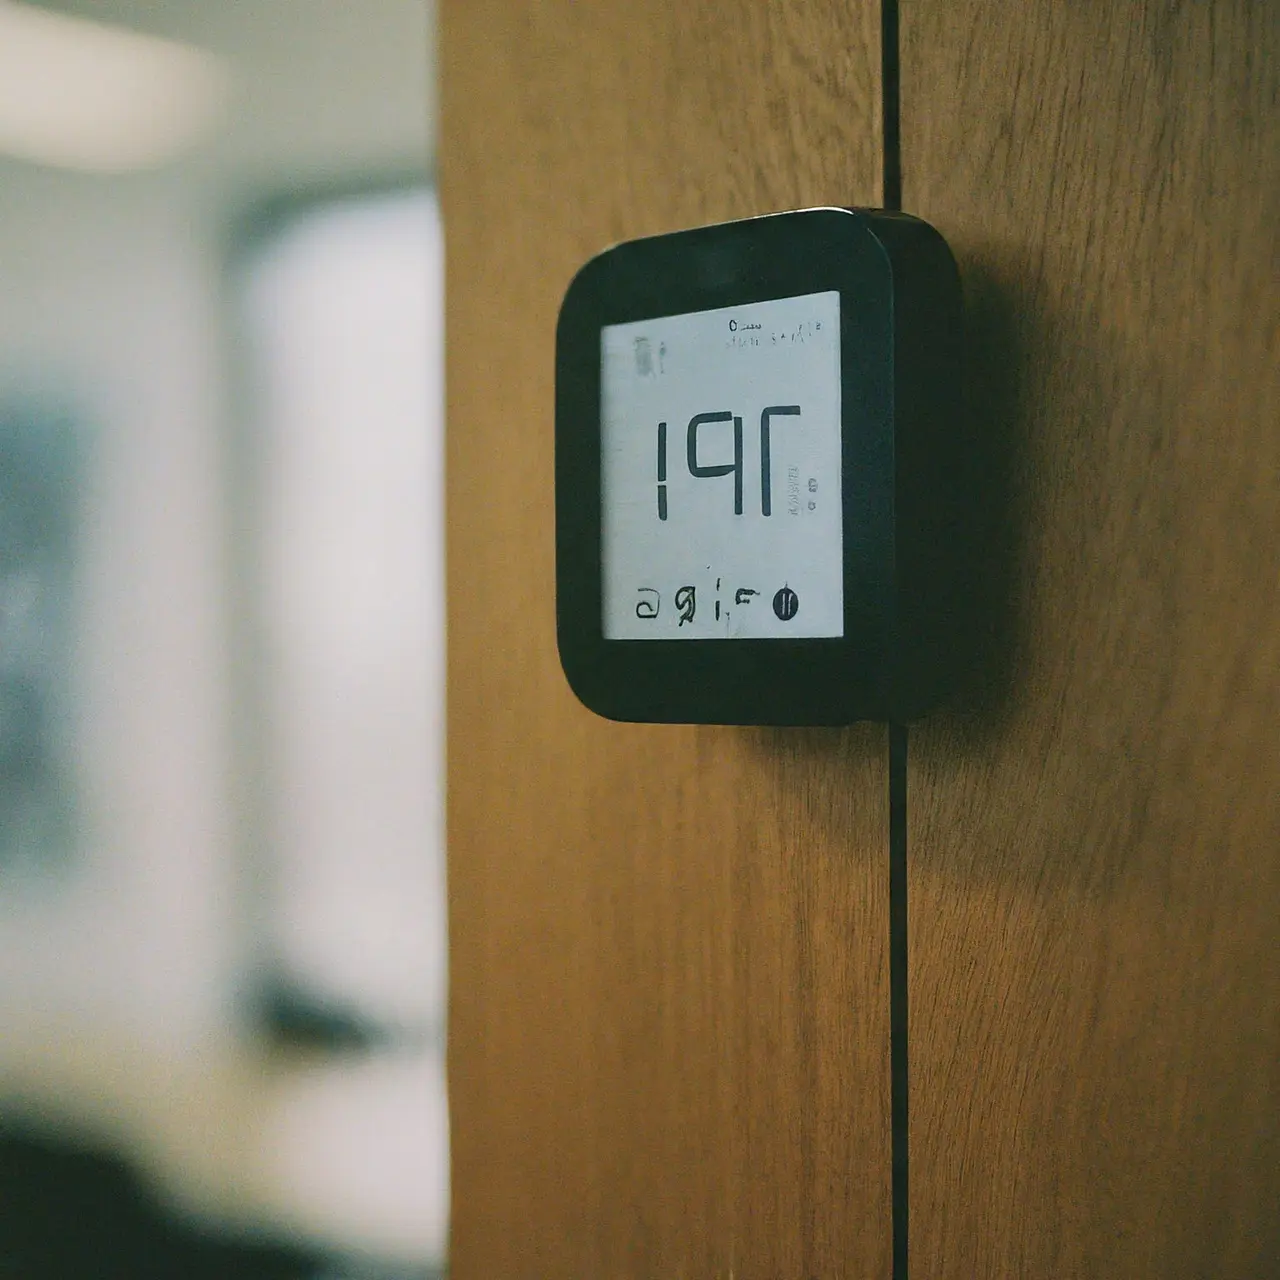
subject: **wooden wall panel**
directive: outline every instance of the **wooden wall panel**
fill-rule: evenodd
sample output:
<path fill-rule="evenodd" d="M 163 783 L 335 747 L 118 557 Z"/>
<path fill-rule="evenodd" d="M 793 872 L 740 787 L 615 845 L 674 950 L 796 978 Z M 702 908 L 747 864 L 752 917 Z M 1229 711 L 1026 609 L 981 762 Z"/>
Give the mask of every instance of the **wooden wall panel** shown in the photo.
<path fill-rule="evenodd" d="M 992 595 L 1011 587 L 998 635 L 1001 659 L 972 713 L 928 724 L 912 735 L 911 816 L 912 1273 L 932 1277 L 1259 1277 L 1280 1274 L 1280 952 L 1280 412 L 1277 275 L 1280 180 L 1277 69 L 1279 9 L 1265 3 L 1041 4 L 1017 13 L 995 0 L 913 0 L 901 8 L 904 206 L 936 222 L 957 248 L 972 314 L 974 424 L 1007 460 L 990 486 L 1011 498 L 990 532 Z"/>
<path fill-rule="evenodd" d="M 447 247 L 450 1004 L 449 1049 L 453 1144 L 453 1275 L 462 1278 L 884 1275 L 889 1252 L 889 1180 L 885 740 L 882 729 L 807 734 L 607 724 L 576 704 L 555 656 L 552 497 L 553 330 L 559 301 L 576 266 L 612 240 L 809 203 L 875 203 L 880 179 L 878 6 L 871 0 L 775 5 L 717 0 L 594 1 L 446 0 L 442 5 L 442 189 Z"/>

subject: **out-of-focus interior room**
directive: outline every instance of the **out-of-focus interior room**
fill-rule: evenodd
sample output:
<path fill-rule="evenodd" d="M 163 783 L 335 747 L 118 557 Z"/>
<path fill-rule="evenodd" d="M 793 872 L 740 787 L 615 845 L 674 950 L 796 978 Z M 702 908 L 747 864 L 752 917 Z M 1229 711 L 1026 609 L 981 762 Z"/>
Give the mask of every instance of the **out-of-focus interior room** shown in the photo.
<path fill-rule="evenodd" d="M 445 935 L 442 783 L 443 659 L 441 230 L 433 183 L 433 11 L 427 0 L 82 0 L 41 4 L 0 2 L 0 1274 L 26 1280 L 107 1276 L 433 1276 L 444 1269 L 448 1218 L 448 1143 L 444 1064 Z"/>

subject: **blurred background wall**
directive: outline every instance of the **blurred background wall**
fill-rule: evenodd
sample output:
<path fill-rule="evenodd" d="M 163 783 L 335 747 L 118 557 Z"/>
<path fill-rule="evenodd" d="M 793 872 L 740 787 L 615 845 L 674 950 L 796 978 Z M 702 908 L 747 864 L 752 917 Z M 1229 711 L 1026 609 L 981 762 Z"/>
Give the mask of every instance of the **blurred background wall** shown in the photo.
<path fill-rule="evenodd" d="M 39 8 L 151 34 L 206 54 L 158 77 L 152 98 L 123 112 L 114 142 L 163 121 L 150 156 L 115 150 L 92 42 L 57 73 L 32 69 L 33 52 L 0 82 L 0 431 L 19 443 L 1 457 L 13 492 L 30 496 L 40 468 L 71 533 L 37 565 L 12 534 L 0 604 L 0 661 L 11 670 L 0 828 L 0 1121 L 106 1145 L 137 1166 L 162 1198 L 207 1222 L 294 1236 L 328 1250 L 425 1265 L 442 1259 L 448 1203 L 441 1023 L 444 960 L 439 763 L 440 536 L 431 502 L 439 477 L 439 229 L 430 180 L 434 133 L 433 10 L 425 0 L 265 0 L 249 5 L 179 0 L 85 0 Z M 40 130 L 40 111 L 84 99 L 88 115 Z M 22 99 L 23 65 L 44 85 L 44 105 Z M 199 81 L 195 106 L 182 100 L 182 75 Z M 0 44 L 15 9 L 0 5 Z"/>

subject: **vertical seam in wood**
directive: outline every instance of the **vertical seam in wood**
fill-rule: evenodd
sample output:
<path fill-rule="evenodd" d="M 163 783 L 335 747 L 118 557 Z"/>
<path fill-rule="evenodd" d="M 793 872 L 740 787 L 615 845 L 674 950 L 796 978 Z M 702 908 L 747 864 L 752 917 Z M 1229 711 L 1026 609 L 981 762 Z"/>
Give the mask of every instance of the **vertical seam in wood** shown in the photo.
<path fill-rule="evenodd" d="M 900 104 L 899 23 L 898 0 L 881 0 L 882 174 L 882 200 L 884 208 L 891 210 L 901 210 L 902 194 L 902 180 L 900 134 Z"/>
<path fill-rule="evenodd" d="M 908 1082 L 907 811 L 907 730 L 904 724 L 889 725 L 889 802 L 890 1032 L 892 1173 L 891 1194 L 893 1280 L 907 1280 L 909 1193 L 908 1164 Z"/>
<path fill-rule="evenodd" d="M 903 724 L 889 725 L 889 901 L 891 1172 L 892 1280 L 908 1280 L 909 1162 L 908 1087 L 907 850 L 907 730 Z M 888 210 L 902 210 L 902 178 L 900 130 L 899 0 L 881 0 L 882 182 L 882 204 Z"/>

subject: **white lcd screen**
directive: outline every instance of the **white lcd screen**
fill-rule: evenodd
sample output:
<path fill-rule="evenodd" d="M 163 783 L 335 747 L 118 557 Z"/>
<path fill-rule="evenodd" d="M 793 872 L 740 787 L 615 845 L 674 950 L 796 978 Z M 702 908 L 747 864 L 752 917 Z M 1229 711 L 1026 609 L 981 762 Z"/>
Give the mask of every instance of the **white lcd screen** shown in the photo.
<path fill-rule="evenodd" d="M 605 327 L 601 337 L 602 630 L 606 640 L 746 639 L 841 637 L 844 631 L 841 451 L 840 293 L 831 291 Z"/>

